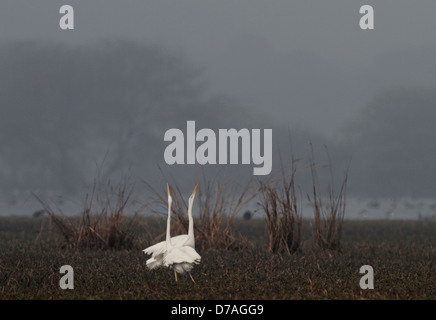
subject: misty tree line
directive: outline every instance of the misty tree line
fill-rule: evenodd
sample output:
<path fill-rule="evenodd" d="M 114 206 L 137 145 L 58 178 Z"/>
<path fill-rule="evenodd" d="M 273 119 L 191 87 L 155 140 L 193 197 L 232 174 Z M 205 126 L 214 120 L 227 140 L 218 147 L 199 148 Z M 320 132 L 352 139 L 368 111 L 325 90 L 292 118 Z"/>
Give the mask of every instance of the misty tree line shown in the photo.
<path fill-rule="evenodd" d="M 1 131 L 0 135 L 2 151 L 0 157 L 1 187 L 6 190 L 41 190 L 48 189 L 75 192 L 91 181 L 99 168 L 105 176 L 124 175 L 129 168 L 136 175 L 144 175 L 148 172 L 157 170 L 157 164 L 162 162 L 164 132 L 169 128 L 185 125 L 187 119 L 202 119 L 213 127 L 220 127 L 223 121 L 248 118 L 232 108 L 230 101 L 224 97 L 207 98 L 204 93 L 206 85 L 199 69 L 190 64 L 186 58 L 157 46 L 143 46 L 128 42 L 107 42 L 91 47 L 67 47 L 60 45 L 24 42 L 3 46 L 0 55 L 1 74 L 0 79 Z"/>
<path fill-rule="evenodd" d="M 295 156 L 307 151 L 308 141 L 316 145 L 326 145 L 335 165 L 342 170 L 352 156 L 350 171 L 350 191 L 366 195 L 432 195 L 432 179 L 435 175 L 436 149 L 434 145 L 436 134 L 434 127 L 436 95 L 431 88 L 397 88 L 385 90 L 373 98 L 354 123 L 350 123 L 342 141 L 329 141 L 310 132 L 294 131 L 290 137 L 288 128 L 277 127 L 267 116 L 256 117 L 243 103 L 226 96 L 209 94 L 207 82 L 202 73 L 187 57 L 158 46 L 119 41 L 85 46 L 70 47 L 62 45 L 25 42 L 2 45 L 0 52 L 0 186 L 4 192 L 50 190 L 73 194 L 79 191 L 92 180 L 98 167 L 106 177 L 121 175 L 130 170 L 133 176 L 144 178 L 158 175 L 158 165 L 162 165 L 165 146 L 163 137 L 166 130 L 174 127 L 183 128 L 188 120 L 196 120 L 199 126 L 211 128 L 273 128 L 274 150 L 280 150 L 285 158 L 291 136 Z M 183 169 L 165 168 L 173 171 L 181 179 L 191 171 Z M 273 169 L 278 169 L 283 158 L 275 155 Z"/>

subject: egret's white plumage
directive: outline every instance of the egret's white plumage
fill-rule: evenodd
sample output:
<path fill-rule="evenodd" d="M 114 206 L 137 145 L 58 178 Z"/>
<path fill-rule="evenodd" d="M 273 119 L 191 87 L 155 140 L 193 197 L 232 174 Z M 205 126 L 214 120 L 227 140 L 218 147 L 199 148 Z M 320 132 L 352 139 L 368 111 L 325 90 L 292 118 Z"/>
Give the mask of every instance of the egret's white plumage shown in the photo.
<path fill-rule="evenodd" d="M 187 246 L 183 246 L 181 247 L 173 247 L 164 254 L 164 266 L 171 267 L 178 273 L 183 274 L 187 272 L 189 273 L 192 269 L 194 265 L 200 263 L 201 257 L 194 248 Z"/>
<path fill-rule="evenodd" d="M 196 191 L 198 184 L 194 187 L 194 190 L 188 201 L 188 217 L 189 223 L 188 230 L 188 234 L 184 234 L 176 236 L 171 238 L 171 245 L 175 247 L 189 246 L 195 249 L 194 223 L 192 212 L 193 205 Z M 163 257 L 167 247 L 166 240 L 160 242 L 145 249 L 142 251 L 146 254 L 152 255 L 152 257 L 146 261 L 146 264 L 149 269 L 153 269 L 164 265 Z M 168 189 L 168 194 L 170 198 L 170 196 Z"/>
<path fill-rule="evenodd" d="M 192 206 L 193 200 L 197 186 L 195 188 L 189 200 L 189 206 L 188 210 L 189 220 L 189 226 L 188 235 L 182 235 L 177 237 L 171 238 L 170 232 L 171 210 L 172 199 L 170 195 L 168 183 L 167 185 L 168 197 L 168 215 L 167 222 L 166 239 L 163 244 L 159 243 L 143 250 L 146 253 L 152 252 L 152 257 L 147 262 L 147 266 L 151 269 L 155 268 L 161 265 L 168 267 L 172 267 L 175 273 L 175 278 L 177 282 L 177 273 L 183 274 L 188 272 L 193 282 L 195 282 L 190 273 L 194 265 L 200 263 L 201 257 L 195 249 L 195 242 L 193 229 Z"/>

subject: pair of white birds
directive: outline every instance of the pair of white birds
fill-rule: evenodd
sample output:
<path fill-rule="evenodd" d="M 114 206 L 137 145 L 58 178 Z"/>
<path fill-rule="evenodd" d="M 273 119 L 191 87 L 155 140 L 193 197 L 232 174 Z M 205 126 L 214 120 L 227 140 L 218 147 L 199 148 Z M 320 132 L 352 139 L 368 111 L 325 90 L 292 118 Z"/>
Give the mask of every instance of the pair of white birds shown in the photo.
<path fill-rule="evenodd" d="M 190 276 L 192 281 L 195 282 L 190 272 L 194 266 L 196 264 L 200 263 L 201 257 L 195 249 L 194 224 L 192 213 L 192 209 L 198 183 L 189 199 L 188 208 L 188 219 L 189 221 L 188 234 L 184 234 L 173 237 L 170 236 L 171 214 L 171 210 L 172 200 L 168 184 L 167 183 L 168 201 L 168 213 L 166 235 L 166 240 L 162 241 L 143 250 L 144 253 L 152 255 L 152 257 L 146 261 L 146 264 L 149 269 L 154 269 L 163 266 L 168 267 L 172 267 L 174 271 L 176 282 L 177 280 L 177 273 L 183 274 L 187 272 Z"/>

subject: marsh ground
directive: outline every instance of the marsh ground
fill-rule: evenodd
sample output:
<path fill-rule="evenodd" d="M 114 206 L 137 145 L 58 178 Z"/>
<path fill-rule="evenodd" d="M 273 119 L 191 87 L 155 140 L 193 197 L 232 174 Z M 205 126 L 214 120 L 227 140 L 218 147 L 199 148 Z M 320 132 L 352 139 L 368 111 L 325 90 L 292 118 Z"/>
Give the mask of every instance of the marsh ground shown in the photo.
<path fill-rule="evenodd" d="M 436 221 L 404 221 L 386 220 L 370 221 L 344 220 L 341 252 L 317 250 L 313 245 L 309 219 L 303 221 L 303 244 L 300 252 L 290 255 L 271 254 L 265 251 L 267 239 L 263 219 L 234 220 L 234 229 L 250 241 L 252 247 L 238 251 L 212 251 L 200 252 L 203 261 L 192 271 L 196 284 L 187 276 L 180 276 L 176 283 L 171 269 L 149 270 L 145 267 L 146 256 L 138 248 L 133 250 L 73 250 L 62 247 L 62 240 L 55 228 L 49 233 L 48 218 L 29 218 L 5 217 L 0 219 L 0 299 L 309 299 L 436 299 Z M 71 265 L 74 270 L 74 290 L 62 290 L 59 286 L 59 281 L 62 276 L 59 272 L 61 265 Z M 374 290 L 362 290 L 358 283 L 363 275 L 358 272 L 362 265 L 371 265 L 374 270 Z M 147 228 L 137 229 L 139 244 L 144 238 L 142 248 L 147 246 Z"/>

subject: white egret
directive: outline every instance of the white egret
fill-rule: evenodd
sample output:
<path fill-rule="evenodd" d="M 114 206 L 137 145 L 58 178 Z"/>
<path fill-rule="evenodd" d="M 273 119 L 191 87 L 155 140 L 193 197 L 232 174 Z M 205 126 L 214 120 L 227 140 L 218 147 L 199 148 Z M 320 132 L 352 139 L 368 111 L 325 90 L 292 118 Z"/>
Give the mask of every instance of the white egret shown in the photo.
<path fill-rule="evenodd" d="M 192 214 L 192 210 L 194 202 L 195 195 L 198 184 L 197 184 L 194 189 L 188 201 L 188 217 L 189 223 L 188 230 L 188 234 L 184 234 L 176 236 L 171 238 L 171 244 L 176 247 L 189 246 L 195 249 L 194 223 L 194 220 Z M 166 250 L 166 241 L 162 241 L 158 243 L 147 248 L 143 250 L 144 253 L 152 255 L 152 257 L 146 261 L 146 264 L 149 269 L 153 269 L 159 267 L 163 265 L 163 255 Z M 168 194 L 170 198 L 170 196 L 168 188 Z"/>
<path fill-rule="evenodd" d="M 168 212 L 166 236 L 166 240 L 145 249 L 143 251 L 148 254 L 152 254 L 152 258 L 147 261 L 147 266 L 152 269 L 162 265 L 173 268 L 174 270 L 176 282 L 177 280 L 177 273 L 183 274 L 188 272 L 194 284 L 195 282 L 190 272 L 195 264 L 198 264 L 202 257 L 194 250 L 195 244 L 192 211 L 193 201 L 198 184 L 195 188 L 189 200 L 188 214 L 189 218 L 189 226 L 188 235 L 182 235 L 171 238 L 170 233 L 171 208 L 172 200 L 169 190 L 169 187 L 167 183 L 168 201 Z"/>

